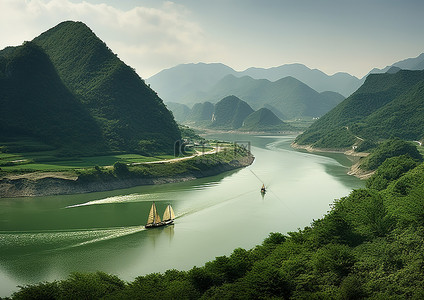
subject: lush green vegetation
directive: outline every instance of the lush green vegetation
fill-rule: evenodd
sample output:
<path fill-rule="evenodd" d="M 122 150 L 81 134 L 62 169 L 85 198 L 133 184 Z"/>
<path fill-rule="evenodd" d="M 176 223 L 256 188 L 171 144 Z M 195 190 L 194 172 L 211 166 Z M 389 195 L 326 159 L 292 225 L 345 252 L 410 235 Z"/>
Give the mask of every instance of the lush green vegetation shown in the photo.
<path fill-rule="evenodd" d="M 2 152 L 10 152 L 33 151 L 59 149 L 61 154 L 76 152 L 92 152 L 101 151 L 105 146 L 102 139 L 101 132 L 96 123 L 75 97 L 63 84 L 49 58 L 40 47 L 31 42 L 27 42 L 22 46 L 10 49 L 8 57 L 3 58 L 7 63 L 2 66 L 4 72 L 7 76 L 0 78 L 0 143 Z"/>
<path fill-rule="evenodd" d="M 239 130 L 246 131 L 292 131 L 296 130 L 295 128 L 286 123 L 282 121 L 270 110 L 266 108 L 262 108 L 248 115 L 243 122 L 243 126 Z"/>
<path fill-rule="evenodd" d="M 191 128 L 187 126 L 183 125 L 179 125 L 180 132 L 183 139 L 186 139 L 198 141 L 204 141 L 205 139 L 198 134 L 198 131 Z"/>
<path fill-rule="evenodd" d="M 423 140 L 424 124 L 424 104 L 422 100 L 424 96 L 424 71 L 410 71 L 402 70 L 394 74 L 373 74 L 368 76 L 364 84 L 353 94 L 316 122 L 307 130 L 296 139 L 296 143 L 304 145 L 311 145 L 315 147 L 332 148 L 346 148 L 358 143 L 358 137 L 366 140 L 375 141 L 396 137 L 408 140 Z"/>
<path fill-rule="evenodd" d="M 233 145 L 228 145 L 223 150 L 215 153 L 201 155 L 188 159 L 171 162 L 147 163 L 133 163 L 129 165 L 122 161 L 118 161 L 113 164 L 113 168 L 103 168 L 99 166 L 77 170 L 78 180 L 86 182 L 91 181 L 105 181 L 118 179 L 145 178 L 151 179 L 164 177 L 168 178 L 180 176 L 193 175 L 195 176 L 203 172 L 208 173 L 216 168 L 220 168 L 233 163 L 234 160 L 241 159 L 249 154 L 247 150 L 239 146 Z"/>
<path fill-rule="evenodd" d="M 393 140 L 388 140 L 380 144 L 377 148 L 372 151 L 370 155 L 363 159 L 360 166 L 364 170 L 375 170 L 381 165 L 389 158 L 404 155 L 417 162 L 422 161 L 422 157 L 417 148 L 413 143 L 404 141 L 399 139 L 391 139 Z"/>
<path fill-rule="evenodd" d="M 224 98 L 215 105 L 214 118 L 210 127 L 216 129 L 237 129 L 241 127 L 246 117 L 252 113 L 253 113 L 253 109 L 245 102 L 235 96 L 229 96 Z"/>
<path fill-rule="evenodd" d="M 15 152 L 40 151 L 27 145 L 22 145 L 21 139 L 45 148 L 60 150 L 59 156 L 92 155 L 114 151 L 135 153 L 146 155 L 174 153 L 174 141 L 181 139 L 180 133 L 172 115 L 154 91 L 149 88 L 133 69 L 126 65 L 83 23 L 69 21 L 60 24 L 20 47 L 10 47 L 0 52 L 0 141 L 1 151 Z"/>
<path fill-rule="evenodd" d="M 227 96 L 215 105 L 210 102 L 197 103 L 193 105 L 191 111 L 186 105 L 175 103 L 168 103 L 167 105 L 179 121 L 190 126 L 200 128 L 209 128 L 223 130 L 232 130 L 266 132 L 298 131 L 300 129 L 292 124 L 295 124 L 302 128 L 308 127 L 313 122 L 312 118 L 303 118 L 288 122 L 283 122 L 274 112 L 282 115 L 275 107 L 268 105 L 254 112 L 247 103 L 234 96 Z"/>
<path fill-rule="evenodd" d="M 8 154 L 0 154 L 0 165 L 1 171 L 8 173 L 12 172 L 17 173 L 36 171 L 68 171 L 76 169 L 93 168 L 93 166 L 98 166 L 102 167 L 111 166 L 116 162 L 121 162 L 125 164 L 136 163 L 151 162 L 173 158 L 175 157 L 170 155 L 152 156 L 144 156 L 137 154 L 117 154 L 93 156 L 87 156 L 63 158 L 57 158 L 54 151 L 52 155 L 46 152 L 28 152 L 30 153 Z"/>
<path fill-rule="evenodd" d="M 405 155 L 387 159 L 368 182 L 366 189 L 355 190 L 349 195 L 335 201 L 327 215 L 302 230 L 284 235 L 280 233 L 271 233 L 262 244 L 250 250 L 236 249 L 228 256 L 220 256 L 200 267 L 195 267 L 188 271 L 170 270 L 162 274 L 153 274 L 137 277 L 134 281 L 127 283 L 114 276 L 102 273 L 86 274 L 75 273 L 63 280 L 26 286 L 12 295 L 12 299 L 70 299 L 75 297 L 89 299 L 166 299 L 170 298 L 193 299 L 268 299 L 276 298 L 293 299 L 422 299 L 424 295 L 424 242 L 424 164 L 415 162 L 409 157 Z M 381 185 L 375 186 L 381 176 L 387 180 Z"/>

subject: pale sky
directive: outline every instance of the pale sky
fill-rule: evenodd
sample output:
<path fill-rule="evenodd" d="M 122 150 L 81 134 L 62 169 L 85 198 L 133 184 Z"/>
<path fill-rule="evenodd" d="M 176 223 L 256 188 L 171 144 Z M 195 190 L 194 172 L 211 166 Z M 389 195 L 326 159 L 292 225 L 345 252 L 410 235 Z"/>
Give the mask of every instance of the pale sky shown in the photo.
<path fill-rule="evenodd" d="M 178 0 L 172 1 L 150 0 L 0 0 L 0 48 L 22 44 L 61 22 L 66 20 L 83 21 L 126 63 L 135 69 L 142 78 L 147 78 L 164 69 L 183 63 L 220 62 L 240 71 L 250 67 L 271 67 L 291 63 L 301 63 L 321 70 L 330 75 L 339 72 L 347 72 L 358 77 L 364 76 L 374 67 L 382 68 L 404 58 L 415 57 L 424 52 L 424 1 L 420 0 Z"/>

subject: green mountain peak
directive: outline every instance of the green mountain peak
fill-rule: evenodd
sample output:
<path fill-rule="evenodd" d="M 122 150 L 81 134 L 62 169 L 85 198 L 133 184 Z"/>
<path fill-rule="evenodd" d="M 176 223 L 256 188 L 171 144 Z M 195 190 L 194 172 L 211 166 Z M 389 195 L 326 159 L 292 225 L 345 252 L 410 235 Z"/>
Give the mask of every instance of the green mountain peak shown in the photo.
<path fill-rule="evenodd" d="M 43 66 L 47 68 L 50 63 L 51 70 L 57 70 L 57 79 L 81 112 L 69 110 L 68 114 L 84 115 L 90 119 L 99 134 L 99 139 L 93 139 L 91 144 L 105 151 L 126 151 L 147 154 L 163 152 L 172 153 L 174 142 L 180 138 L 180 132 L 172 116 L 156 93 L 147 86 L 134 70 L 123 62 L 82 22 L 65 21 L 61 23 L 37 37 L 30 43 L 31 47 L 38 48 L 40 53 L 44 53 L 46 59 L 38 65 L 30 68 L 35 72 Z M 20 79 L 13 83 L 17 85 L 34 85 L 28 95 L 22 96 L 26 101 L 32 96 L 31 92 L 42 86 L 44 91 L 57 101 L 61 99 L 54 93 L 59 89 L 46 82 L 41 83 L 42 78 L 38 78 L 29 71 L 25 82 Z M 4 60 L 9 60 L 13 52 L 20 52 L 21 47 L 0 51 L 0 66 L 5 65 Z M 91 136 L 95 130 L 85 130 L 73 122 L 62 126 L 74 125 L 80 136 Z M 14 95 L 8 93 L 6 88 L 4 98 L 13 99 Z M 72 149 L 85 149 L 84 145 L 74 145 Z M 29 64 L 23 63 L 22 69 L 29 68 Z M 63 143 L 54 147 L 64 147 L 67 143 Z M 50 121 L 54 116 L 48 116 L 46 122 Z M 56 133 L 47 134 L 51 139 Z M 7 82 L 3 82 L 7 87 L 12 86 Z M 0 124 L 8 123 L 0 119 Z"/>

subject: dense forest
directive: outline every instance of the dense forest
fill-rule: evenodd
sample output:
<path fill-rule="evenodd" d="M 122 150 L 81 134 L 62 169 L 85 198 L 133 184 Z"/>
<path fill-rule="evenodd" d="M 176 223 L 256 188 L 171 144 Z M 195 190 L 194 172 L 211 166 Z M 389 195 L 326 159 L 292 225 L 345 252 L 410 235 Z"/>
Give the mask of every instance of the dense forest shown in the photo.
<path fill-rule="evenodd" d="M 18 47 L 8 47 L 0 52 L 0 103 L 2 107 L 0 114 L 0 146 L 5 150 L 11 152 L 50 150 L 59 150 L 64 155 L 83 154 L 116 151 L 138 153 L 145 155 L 157 153 L 173 153 L 174 142 L 182 137 L 172 115 L 155 92 L 147 86 L 134 70 L 123 62 L 83 23 L 66 21 L 43 33 L 32 41 Z M 32 148 L 27 145 L 37 145 Z M 21 148 L 15 149 L 18 144 Z"/>
<path fill-rule="evenodd" d="M 423 139 L 424 126 L 422 121 L 424 117 L 423 103 L 424 91 L 424 71 L 415 71 L 399 70 L 395 73 L 372 74 L 368 76 L 364 84 L 354 93 L 317 121 L 307 130 L 295 139 L 295 143 L 303 145 L 311 145 L 317 148 L 333 148 L 344 149 L 359 144 L 363 141 L 376 142 L 380 140 L 396 137 L 408 140 L 419 140 Z"/>
<path fill-rule="evenodd" d="M 125 282 L 118 277 L 100 272 L 87 274 L 75 273 L 63 280 L 26 286 L 12 295 L 12 299 L 197 299 L 269 299 L 273 298 L 296 299 L 422 299 L 424 295 L 424 164 L 401 151 L 401 155 L 386 158 L 378 167 L 376 173 L 367 181 L 367 188 L 352 191 L 348 196 L 335 200 L 328 213 L 321 219 L 312 221 L 311 225 L 301 230 L 285 234 L 271 233 L 261 244 L 250 250 L 238 248 L 229 256 L 220 256 L 201 267 L 195 267 L 188 271 L 169 270 L 162 274 L 156 273 L 138 277 L 133 282 Z M 377 178 L 384 179 L 384 184 Z"/>

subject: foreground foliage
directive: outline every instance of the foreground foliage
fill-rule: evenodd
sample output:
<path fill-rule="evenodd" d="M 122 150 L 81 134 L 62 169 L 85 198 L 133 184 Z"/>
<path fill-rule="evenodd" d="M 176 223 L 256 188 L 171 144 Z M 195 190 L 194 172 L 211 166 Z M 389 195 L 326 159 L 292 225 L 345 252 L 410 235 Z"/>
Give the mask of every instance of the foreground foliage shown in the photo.
<path fill-rule="evenodd" d="M 249 250 L 235 249 L 230 256 L 221 256 L 201 267 L 195 267 L 188 271 L 169 270 L 163 274 L 153 274 L 137 277 L 133 282 L 125 283 L 114 276 L 102 273 L 90 274 L 73 274 L 67 279 L 51 283 L 43 283 L 24 287 L 12 295 L 12 299 L 72 299 L 76 298 L 93 299 L 199 299 L 268 299 L 272 298 L 297 299 L 359 299 L 363 298 L 382 299 L 423 299 L 424 292 L 424 163 L 411 165 L 410 157 L 399 156 L 386 161 L 379 169 L 382 175 L 397 170 L 385 178 L 384 184 L 374 188 L 377 172 L 369 181 L 368 188 L 355 190 L 350 195 L 335 201 L 327 215 L 304 229 L 284 235 L 280 233 L 271 233 L 261 245 Z"/>
<path fill-rule="evenodd" d="M 413 143 L 405 141 L 398 139 L 392 139 L 386 141 L 382 143 L 376 148 L 372 151 L 370 155 L 365 158 L 361 163 L 360 168 L 366 170 L 375 170 L 386 161 L 386 159 L 400 156 L 405 155 L 409 158 L 415 161 L 422 161 L 422 157 L 417 148 Z M 397 163 L 402 164 L 403 160 L 402 160 Z"/>

